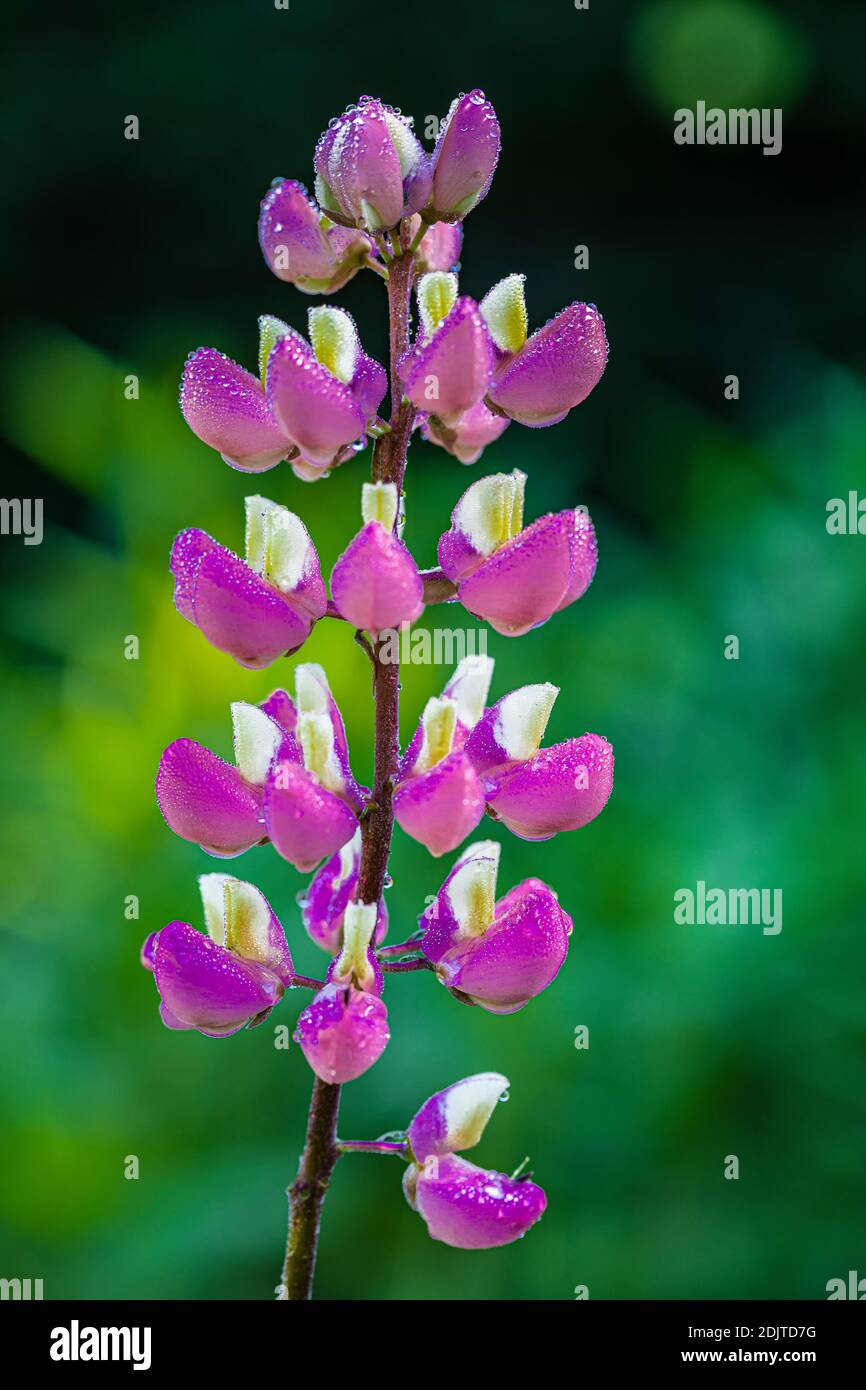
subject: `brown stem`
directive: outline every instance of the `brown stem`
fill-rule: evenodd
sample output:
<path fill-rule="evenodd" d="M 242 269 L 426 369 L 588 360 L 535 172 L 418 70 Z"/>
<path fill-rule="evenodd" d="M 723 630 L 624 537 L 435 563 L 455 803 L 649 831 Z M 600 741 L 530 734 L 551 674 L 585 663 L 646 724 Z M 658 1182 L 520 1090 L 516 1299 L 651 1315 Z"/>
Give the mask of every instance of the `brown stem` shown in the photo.
<path fill-rule="evenodd" d="M 305 1143 L 296 1179 L 289 1191 L 289 1231 L 280 1297 L 290 1301 L 311 1299 L 323 1199 L 339 1152 L 336 1136 L 341 1087 L 316 1079 L 313 1087 Z M 374 784 L 370 804 L 361 824 L 362 848 L 359 882 L 359 901 L 366 903 L 379 902 L 384 888 L 393 824 L 392 797 L 399 756 L 399 667 L 395 661 L 381 662 L 377 642 L 368 649 L 372 657 L 375 710 Z M 414 407 L 404 399 L 396 365 L 409 346 L 411 298 L 414 257 L 408 248 L 406 227 L 400 227 L 399 238 L 403 253 L 390 262 L 388 275 L 391 405 L 390 432 L 376 441 L 372 469 L 373 481 L 394 482 L 401 493 L 408 448 L 415 417 Z"/>
<path fill-rule="evenodd" d="M 338 1154 L 336 1138 L 341 1087 L 316 1078 L 312 1092 L 305 1145 L 296 1179 L 289 1190 L 289 1218 L 288 1237 L 280 1298 L 287 1300 L 298 1301 L 311 1299 L 323 1201 Z"/>

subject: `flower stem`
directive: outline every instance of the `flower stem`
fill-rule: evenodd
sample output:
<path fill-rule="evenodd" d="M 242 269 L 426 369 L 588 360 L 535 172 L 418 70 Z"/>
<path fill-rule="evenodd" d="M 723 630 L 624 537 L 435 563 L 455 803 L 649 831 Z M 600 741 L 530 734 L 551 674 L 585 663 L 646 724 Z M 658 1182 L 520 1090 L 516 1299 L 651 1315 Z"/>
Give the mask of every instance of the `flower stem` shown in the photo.
<path fill-rule="evenodd" d="M 404 942 L 386 946 L 380 947 L 377 952 L 378 957 L 381 963 L 385 959 L 396 955 L 413 953 L 419 950 L 422 933 L 416 933 L 413 937 Z"/>
<path fill-rule="evenodd" d="M 289 1230 L 280 1299 L 290 1300 L 311 1299 L 322 1206 L 332 1171 L 341 1151 L 336 1134 L 341 1087 L 316 1079 L 312 1092 L 305 1143 L 296 1179 L 289 1191 Z M 358 896 L 362 903 L 377 903 L 383 894 L 393 826 L 392 796 L 397 770 L 399 751 L 399 668 L 396 662 L 380 660 L 378 644 L 373 644 L 375 723 L 374 784 L 369 810 L 361 825 L 362 847 Z M 404 398 L 396 365 L 409 346 L 414 256 L 408 249 L 390 264 L 387 287 L 389 311 L 391 409 L 390 432 L 375 441 L 372 469 L 373 481 L 391 481 L 402 491 L 408 447 L 415 418 L 415 407 Z M 401 227 L 399 240 L 406 241 Z"/>
<path fill-rule="evenodd" d="M 317 1077 L 314 1083 L 309 1111 L 306 1140 L 297 1176 L 289 1191 L 289 1227 L 280 1298 L 289 1301 L 310 1300 L 312 1292 L 322 1206 L 333 1169 L 339 1155 L 336 1133 L 341 1087 L 327 1083 Z"/>
<path fill-rule="evenodd" d="M 422 970 L 431 970 L 435 967 L 426 958 L 418 957 L 419 958 L 403 961 L 392 961 L 388 960 L 380 961 L 382 970 L 388 972 L 402 972 Z"/>
<path fill-rule="evenodd" d="M 337 1140 L 337 1146 L 340 1153 L 351 1152 L 405 1156 L 407 1152 L 407 1141 L 392 1142 L 382 1141 L 347 1141 Z"/>

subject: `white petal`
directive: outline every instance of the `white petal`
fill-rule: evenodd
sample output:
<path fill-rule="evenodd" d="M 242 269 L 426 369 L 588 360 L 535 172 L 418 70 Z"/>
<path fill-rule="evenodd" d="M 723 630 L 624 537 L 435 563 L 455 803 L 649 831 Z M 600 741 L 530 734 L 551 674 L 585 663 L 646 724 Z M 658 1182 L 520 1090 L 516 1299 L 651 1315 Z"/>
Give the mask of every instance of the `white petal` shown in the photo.
<path fill-rule="evenodd" d="M 351 316 L 343 310 L 330 305 L 321 305 L 308 309 L 309 338 L 317 359 L 335 378 L 347 385 L 354 375 L 360 350 L 358 334 Z"/>
<path fill-rule="evenodd" d="M 479 1141 L 494 1110 L 502 1095 L 508 1090 L 509 1082 L 505 1075 L 494 1073 L 483 1073 L 469 1077 L 449 1088 L 444 1098 L 444 1119 L 449 1150 L 456 1151 L 474 1147 Z"/>
<path fill-rule="evenodd" d="M 264 785 L 270 764 L 283 739 L 283 732 L 278 724 L 257 706 L 244 702 L 234 702 L 231 706 L 234 734 L 235 763 L 242 776 L 248 781 L 258 786 Z"/>
<path fill-rule="evenodd" d="M 510 758 L 523 760 L 532 757 L 539 749 L 554 704 L 560 689 L 549 682 L 523 687 L 506 696 L 499 702 L 494 730 L 496 740 Z"/>

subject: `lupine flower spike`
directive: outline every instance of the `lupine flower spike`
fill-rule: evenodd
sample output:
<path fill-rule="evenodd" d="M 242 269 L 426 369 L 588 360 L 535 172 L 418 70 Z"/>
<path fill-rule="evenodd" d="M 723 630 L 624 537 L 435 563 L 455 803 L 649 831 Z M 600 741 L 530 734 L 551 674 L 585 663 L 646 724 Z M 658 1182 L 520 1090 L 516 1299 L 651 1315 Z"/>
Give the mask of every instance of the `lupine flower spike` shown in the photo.
<path fill-rule="evenodd" d="M 408 937 L 386 946 L 393 822 L 436 858 L 459 851 L 486 814 L 504 830 L 533 842 L 584 826 L 599 815 L 613 790 L 613 749 L 604 737 L 590 733 L 541 747 L 559 689 L 540 676 L 487 705 L 494 663 L 486 654 L 466 657 L 426 706 L 407 745 L 400 751 L 399 638 L 430 604 L 453 603 L 503 637 L 520 638 L 584 596 L 597 569 L 596 535 L 585 507 L 566 507 L 524 525 L 525 473 L 519 469 L 480 478 L 453 505 L 450 528 L 438 538 L 438 567 L 421 572 L 406 542 L 405 474 L 410 440 L 420 439 L 470 466 L 515 422 L 534 429 L 561 421 L 599 382 L 608 357 L 604 322 L 594 306 L 575 302 L 530 334 L 522 274 L 508 275 L 478 302 L 459 291 L 464 221 L 488 194 L 500 152 L 500 127 L 485 93 L 474 89 L 454 99 L 430 151 L 398 108 L 366 95 L 330 123 L 314 149 L 314 196 L 296 179 L 276 179 L 259 207 L 258 241 L 276 293 L 334 294 L 365 268 L 387 283 L 389 371 L 364 353 L 351 315 L 330 303 L 309 307 L 306 338 L 283 317 L 261 316 L 257 374 L 207 346 L 191 354 L 184 368 L 179 404 L 190 430 L 234 469 L 257 475 L 285 461 L 302 482 L 321 480 L 372 444 L 371 480 L 360 487 L 361 524 L 339 525 L 343 547 L 330 574 L 330 598 L 304 516 L 259 494 L 248 496 L 243 557 L 194 526 L 176 536 L 170 559 L 176 609 L 214 648 L 254 673 L 299 650 L 325 620 L 329 637 L 354 636 L 372 663 L 375 735 L 370 789 L 353 774 L 344 722 L 321 665 L 297 663 L 289 690 L 231 704 L 233 760 L 185 736 L 165 747 L 155 779 L 158 809 L 175 835 L 213 858 L 278 856 L 310 879 L 294 897 L 306 935 L 329 957 L 324 981 L 297 975 L 282 925 L 257 886 L 221 872 L 200 877 L 206 933 L 175 920 L 148 935 L 140 958 L 155 980 L 165 1026 L 220 1038 L 264 1022 L 287 989 L 313 989 L 292 1034 L 314 1078 L 305 1146 L 290 1197 L 289 1238 L 278 1298 L 310 1298 L 322 1205 L 336 1160 L 353 1151 L 396 1155 L 406 1163 L 404 1194 L 433 1239 L 458 1249 L 491 1249 L 520 1239 L 543 1215 L 548 1199 L 531 1177 L 485 1169 L 467 1160 L 509 1084 L 500 1072 L 477 1073 L 432 1095 L 407 1127 L 374 1140 L 343 1140 L 336 1131 L 341 1087 L 364 1075 L 382 1056 L 391 1038 L 383 987 L 386 974 L 415 971 L 419 1005 L 432 976 L 456 999 L 488 1014 L 513 1015 L 553 983 L 566 960 L 573 922 L 554 889 L 533 875 L 496 896 L 501 843 L 481 838 L 464 847 Z M 429 1066 L 431 1058 L 400 1052 L 398 1066 Z M 357 710 L 369 699 L 366 679 L 356 685 Z M 390 382 L 390 416 L 378 415 Z"/>

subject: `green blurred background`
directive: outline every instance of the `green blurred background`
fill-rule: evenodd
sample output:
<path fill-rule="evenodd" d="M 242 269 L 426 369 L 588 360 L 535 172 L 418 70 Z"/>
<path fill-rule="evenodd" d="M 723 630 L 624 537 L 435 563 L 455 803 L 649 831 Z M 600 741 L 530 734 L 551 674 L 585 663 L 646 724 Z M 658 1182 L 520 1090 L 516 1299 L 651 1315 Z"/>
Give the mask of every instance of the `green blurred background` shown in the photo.
<path fill-rule="evenodd" d="M 478 1069 L 504 1070 L 513 1084 L 474 1157 L 509 1171 L 526 1155 L 549 1196 L 549 1213 L 527 1240 L 500 1251 L 464 1254 L 432 1242 L 401 1196 L 399 1163 L 357 1156 L 340 1163 L 326 1207 L 316 1291 L 327 1298 L 541 1298 L 678 1297 L 823 1298 L 826 1280 L 865 1267 L 866 1027 L 864 876 L 866 538 L 826 534 L 826 501 L 865 484 L 861 224 L 854 196 L 864 159 L 861 5 L 724 0 L 534 5 L 493 0 L 373 9 L 327 0 L 153 3 L 21 12 L 1 81 L 8 139 L 5 247 L 14 316 L 3 340 L 0 384 L 9 467 L 3 495 L 45 498 L 44 544 L 2 538 L 3 604 L 2 1183 L 2 1276 L 43 1277 L 46 1297 L 268 1298 L 276 1281 L 311 1076 L 297 1047 L 277 1052 L 270 1025 L 223 1042 L 162 1029 L 152 980 L 137 965 L 140 939 L 175 916 L 200 924 L 196 875 L 216 865 L 162 824 L 151 789 L 161 748 L 182 734 L 229 755 L 229 701 L 262 699 L 291 669 L 250 674 L 213 650 L 174 612 L 166 557 L 175 532 L 196 524 L 237 549 L 247 482 L 190 434 L 175 404 L 184 355 L 206 342 L 253 366 L 258 313 L 276 313 L 303 329 L 309 301 L 268 273 L 256 244 L 257 205 L 275 174 L 311 180 L 312 145 L 329 118 L 364 91 L 380 94 L 422 123 L 462 89 L 483 86 L 502 120 L 504 153 L 489 196 L 467 221 L 461 287 L 477 297 L 506 272 L 524 270 L 534 326 L 576 297 L 597 302 L 609 326 L 611 365 L 592 398 L 555 430 L 510 429 L 472 470 L 418 441 L 410 453 L 407 540 L 427 565 L 457 495 L 484 470 L 526 469 L 528 516 L 585 501 L 600 533 L 599 575 L 582 603 L 519 642 L 491 635 L 496 697 L 526 680 L 561 684 L 548 740 L 597 730 L 617 749 L 617 787 L 604 815 L 584 830 L 535 847 L 506 836 L 500 890 L 533 873 L 551 881 L 576 921 L 569 959 L 554 987 L 513 1018 L 461 1007 L 426 973 L 392 978 L 387 993 L 394 1038 L 379 1065 L 345 1090 L 340 1132 L 365 1138 L 404 1124 L 429 1093 Z M 261 489 L 304 515 L 327 570 L 356 528 L 363 457 L 322 484 L 306 486 L 281 467 Z M 676 147 L 672 111 L 697 100 L 784 108 L 784 149 Z M 672 894 L 701 878 L 712 886 L 782 888 L 784 931 L 675 925 Z M 366 658 L 337 624 L 320 624 L 302 656 L 325 664 L 346 717 L 356 773 L 369 774 L 371 713 Z M 235 862 L 283 916 L 300 970 L 320 973 L 325 963 L 298 923 L 299 876 L 265 847 Z M 448 867 L 396 833 L 391 940 L 402 939 Z M 383 286 L 361 275 L 337 299 L 357 316 L 366 350 L 385 360 Z M 403 735 L 448 672 L 416 666 L 403 672 Z M 301 994 L 285 999 L 271 1022 L 294 1024 Z M 422 621 L 458 626 L 457 610 L 431 609 Z M 727 1154 L 740 1156 L 740 1181 L 723 1180 Z M 723 399 L 726 374 L 739 375 L 740 401 Z M 126 374 L 140 376 L 140 400 L 124 400 Z M 129 113 L 140 116 L 140 141 L 122 138 Z M 140 896 L 140 921 L 124 919 L 126 895 Z M 123 659 L 126 635 L 139 636 L 140 660 Z M 723 659 L 726 635 L 739 636 L 740 660 Z M 589 246 L 590 269 L 574 270 L 574 247 Z M 140 1180 L 123 1178 L 128 1154 L 140 1157 Z M 590 1029 L 589 1051 L 573 1047 L 579 1024 Z"/>

